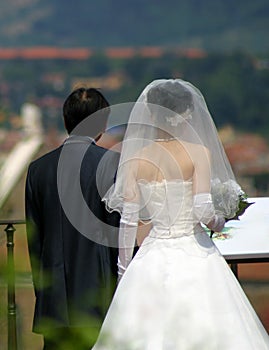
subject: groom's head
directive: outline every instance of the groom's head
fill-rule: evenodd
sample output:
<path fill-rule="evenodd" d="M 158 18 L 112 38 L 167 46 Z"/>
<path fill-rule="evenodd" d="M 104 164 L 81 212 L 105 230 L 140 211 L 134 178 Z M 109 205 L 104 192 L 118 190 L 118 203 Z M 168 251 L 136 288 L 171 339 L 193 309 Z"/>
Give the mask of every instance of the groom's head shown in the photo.
<path fill-rule="evenodd" d="M 64 103 L 63 108 L 63 115 L 64 119 L 65 127 L 69 135 L 75 129 L 75 133 L 81 134 L 83 133 L 84 135 L 89 134 L 88 136 L 95 137 L 100 134 L 106 129 L 107 119 L 110 111 L 108 102 L 102 94 L 98 90 L 94 88 L 89 88 L 81 87 L 74 90 L 67 98 Z M 89 120 L 81 129 L 78 125 L 83 121 L 89 119 L 88 117 L 93 115 L 90 121 Z"/>

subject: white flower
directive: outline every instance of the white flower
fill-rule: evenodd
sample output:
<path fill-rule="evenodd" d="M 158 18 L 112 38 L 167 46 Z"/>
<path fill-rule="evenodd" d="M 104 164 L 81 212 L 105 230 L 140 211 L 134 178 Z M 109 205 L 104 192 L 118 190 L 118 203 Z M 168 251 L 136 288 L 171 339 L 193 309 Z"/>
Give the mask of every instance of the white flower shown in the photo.
<path fill-rule="evenodd" d="M 222 215 L 228 219 L 234 217 L 238 209 L 240 198 L 244 193 L 239 185 L 233 180 L 229 180 L 225 182 L 222 182 L 218 179 L 214 179 L 211 184 L 211 190 L 212 198 L 214 205 L 216 213 Z"/>
<path fill-rule="evenodd" d="M 186 120 L 191 120 L 192 118 L 191 114 L 189 114 L 185 116 L 178 114 L 173 115 L 175 116 L 167 116 L 165 117 L 166 121 L 172 125 L 172 126 L 176 126 L 180 123 L 181 123 Z"/>

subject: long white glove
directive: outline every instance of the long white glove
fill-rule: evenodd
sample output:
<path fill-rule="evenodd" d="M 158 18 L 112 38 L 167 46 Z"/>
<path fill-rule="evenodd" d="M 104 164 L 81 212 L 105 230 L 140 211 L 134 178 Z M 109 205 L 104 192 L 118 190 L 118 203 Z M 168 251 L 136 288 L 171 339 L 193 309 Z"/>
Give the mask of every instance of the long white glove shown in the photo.
<path fill-rule="evenodd" d="M 135 244 L 136 237 L 139 217 L 139 206 L 137 203 L 129 202 L 125 202 L 124 204 L 122 213 L 120 221 L 119 236 L 119 244 L 118 267 L 118 282 L 119 282 L 131 260 L 132 260 L 133 252 Z"/>
<path fill-rule="evenodd" d="M 216 232 L 220 232 L 223 228 L 225 224 L 225 220 L 224 217 L 215 214 L 215 211 L 213 203 L 211 194 L 209 193 L 201 193 L 194 195 L 193 200 L 194 214 L 197 220 L 203 223 L 211 230 Z"/>

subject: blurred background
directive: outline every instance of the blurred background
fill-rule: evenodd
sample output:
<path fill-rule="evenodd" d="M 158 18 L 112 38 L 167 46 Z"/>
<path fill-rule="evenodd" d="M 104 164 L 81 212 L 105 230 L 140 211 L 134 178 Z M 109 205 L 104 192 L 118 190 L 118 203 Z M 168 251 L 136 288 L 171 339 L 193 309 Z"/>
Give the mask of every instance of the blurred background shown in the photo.
<path fill-rule="evenodd" d="M 156 78 L 180 78 L 190 81 L 202 91 L 215 122 L 238 181 L 250 197 L 269 195 L 269 2 L 265 0 L 165 0 L 114 0 L 85 1 L 68 2 L 61 0 L 10 0 L 1 4 L 0 21 L 0 220 L 15 219 L 24 219 L 24 189 L 26 170 L 30 161 L 59 145 L 66 136 L 62 120 L 62 104 L 73 88 L 80 85 L 98 87 L 112 104 L 135 101 L 144 86 Z M 17 296 L 22 349 L 39 350 L 41 339 L 30 332 L 33 308 L 33 294 L 24 225 L 20 225 L 15 234 L 15 251 Z M 269 264 L 244 264 L 239 267 L 240 281 L 269 331 Z M 6 350 L 6 284 L 3 271 L 0 277 L 0 350 Z M 0 226 L 0 266 L 5 270 L 6 253 L 4 228 Z M 122 122 L 120 118 L 114 122 Z"/>

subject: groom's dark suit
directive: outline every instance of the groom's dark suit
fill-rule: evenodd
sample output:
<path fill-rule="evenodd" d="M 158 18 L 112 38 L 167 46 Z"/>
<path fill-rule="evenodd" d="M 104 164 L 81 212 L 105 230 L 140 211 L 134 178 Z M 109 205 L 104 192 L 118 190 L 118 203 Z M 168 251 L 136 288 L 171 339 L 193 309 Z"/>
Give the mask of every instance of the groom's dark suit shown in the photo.
<path fill-rule="evenodd" d="M 82 193 L 89 209 L 99 218 L 95 220 L 93 214 L 87 236 L 81 233 L 71 224 L 62 207 L 57 188 L 57 167 L 63 145 L 33 162 L 29 166 L 26 183 L 26 208 L 27 230 L 36 300 L 33 330 L 40 333 L 46 333 L 48 327 L 99 327 L 105 314 L 115 288 L 117 269 L 117 249 L 110 248 L 105 245 L 99 244 L 99 238 L 104 242 L 105 236 L 116 235 L 119 217 L 116 213 L 108 214 L 98 192 L 96 181 L 96 170 L 101 159 L 106 153 L 106 159 L 98 176 L 99 186 L 104 194 L 113 182 L 118 162 L 119 154 L 114 152 L 108 151 L 82 138 L 82 142 L 74 136 L 75 141 L 69 144 L 67 149 L 70 156 L 69 170 L 74 174 L 80 171 L 80 181 Z M 76 169 L 76 162 L 71 163 L 83 150 L 87 150 L 83 159 L 81 169 Z M 73 204 L 78 215 L 78 220 L 83 220 L 83 212 L 80 219 L 80 205 L 72 195 L 69 200 L 74 202 Z M 66 176 L 71 187 L 73 179 L 68 172 Z M 110 224 L 104 227 L 100 226 L 100 221 Z M 96 243 L 88 237 L 99 237 Z"/>

